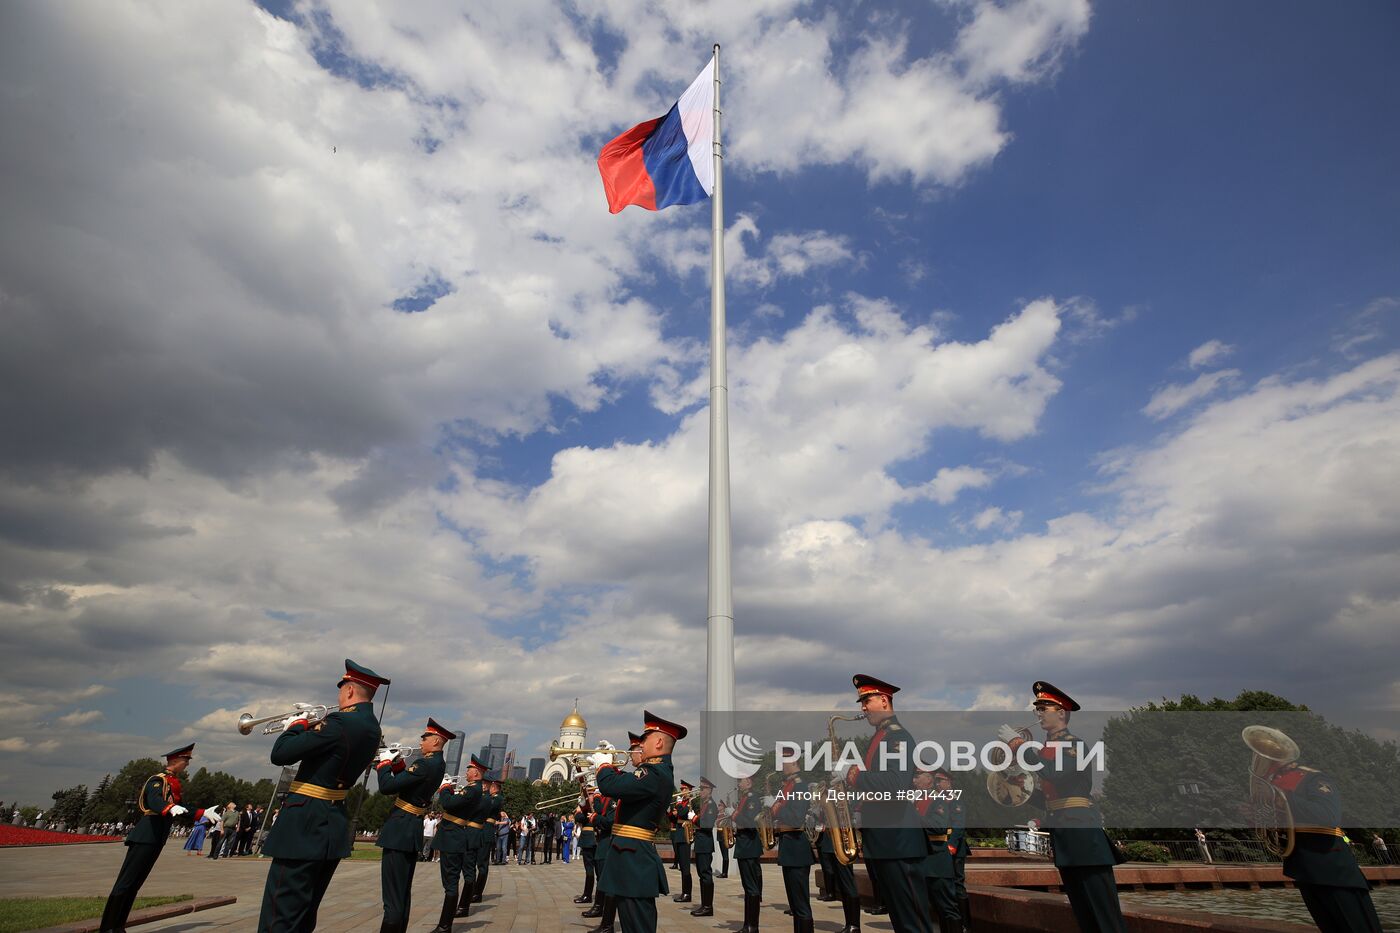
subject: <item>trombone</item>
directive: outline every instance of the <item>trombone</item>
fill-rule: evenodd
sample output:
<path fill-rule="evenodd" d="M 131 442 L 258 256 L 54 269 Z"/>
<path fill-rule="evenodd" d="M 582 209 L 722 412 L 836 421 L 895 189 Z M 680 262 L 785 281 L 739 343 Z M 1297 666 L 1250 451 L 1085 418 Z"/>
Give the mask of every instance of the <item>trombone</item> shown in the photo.
<path fill-rule="evenodd" d="M 549 750 L 549 760 L 552 761 L 560 757 L 586 757 L 600 753 L 606 753 L 615 757 L 629 755 L 628 751 L 609 746 L 601 746 L 593 748 L 571 748 L 551 743 Z"/>
<path fill-rule="evenodd" d="M 291 711 L 261 718 L 254 718 L 251 713 L 242 713 L 237 723 L 237 729 L 243 735 L 249 735 L 256 726 L 269 723 L 261 732 L 265 735 L 280 732 L 285 728 L 285 721 L 293 717 L 304 718 L 311 722 L 320 722 L 333 710 L 338 710 L 339 706 L 296 703 Z"/>

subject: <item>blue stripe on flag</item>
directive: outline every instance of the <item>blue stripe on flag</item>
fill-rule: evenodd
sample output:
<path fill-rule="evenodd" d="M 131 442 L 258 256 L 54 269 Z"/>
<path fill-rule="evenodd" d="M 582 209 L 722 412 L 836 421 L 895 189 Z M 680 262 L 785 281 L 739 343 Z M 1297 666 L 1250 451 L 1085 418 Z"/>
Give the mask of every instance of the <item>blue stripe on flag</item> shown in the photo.
<path fill-rule="evenodd" d="M 673 205 L 686 205 L 698 202 L 708 197 L 696 175 L 688 155 L 689 144 L 684 132 L 677 105 L 673 105 L 648 139 L 643 143 L 643 162 L 656 190 L 656 210 Z"/>

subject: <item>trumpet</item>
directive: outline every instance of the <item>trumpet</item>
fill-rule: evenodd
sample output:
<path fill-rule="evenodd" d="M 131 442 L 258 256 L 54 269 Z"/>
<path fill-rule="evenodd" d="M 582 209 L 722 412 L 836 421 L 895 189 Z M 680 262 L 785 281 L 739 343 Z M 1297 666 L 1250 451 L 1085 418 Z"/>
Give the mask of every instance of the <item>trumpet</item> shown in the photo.
<path fill-rule="evenodd" d="M 280 732 L 285 728 L 285 721 L 294 717 L 303 718 L 311 722 L 318 722 L 324 719 L 330 712 L 339 708 L 338 704 L 334 705 L 323 705 L 296 703 L 291 711 L 263 718 L 254 718 L 251 713 L 242 713 L 237 723 L 237 729 L 243 735 L 249 735 L 255 727 L 265 723 L 269 724 L 261 732 L 265 735 Z"/>
<path fill-rule="evenodd" d="M 586 757 L 600 753 L 610 754 L 616 759 L 617 757 L 627 755 L 627 751 L 618 749 L 608 744 L 594 748 L 576 749 L 551 743 L 549 750 L 549 760 L 553 761 L 560 757 Z"/>
<path fill-rule="evenodd" d="M 765 804 L 757 816 L 755 821 L 761 843 L 765 851 L 774 848 L 776 844 L 776 829 L 770 807 Z M 778 772 L 770 772 L 765 778 L 765 800 L 773 795 L 773 785 L 778 776 Z"/>
<path fill-rule="evenodd" d="M 382 747 L 376 752 L 375 761 L 379 761 L 387 757 L 399 758 L 403 756 L 407 749 L 402 743 L 395 742 Z"/>

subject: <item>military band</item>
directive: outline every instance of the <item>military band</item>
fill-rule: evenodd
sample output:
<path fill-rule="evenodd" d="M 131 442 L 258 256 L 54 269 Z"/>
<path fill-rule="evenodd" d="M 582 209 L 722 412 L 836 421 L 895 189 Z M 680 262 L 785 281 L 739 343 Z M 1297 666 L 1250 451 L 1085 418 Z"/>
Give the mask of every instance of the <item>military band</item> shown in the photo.
<path fill-rule="evenodd" d="M 807 832 L 814 796 L 795 761 L 783 763 L 779 792 L 768 799 L 756 792 L 753 777 L 740 777 L 732 809 L 714 800 L 715 783 L 702 776 L 695 794 L 687 781 L 676 794 L 672 751 L 687 729 L 645 711 L 643 732 L 629 734 L 629 773 L 616 766 L 609 746 L 594 755 L 592 781 L 584 771 L 574 814 L 585 871 L 583 891 L 573 902 L 589 905 L 583 916 L 601 920 L 589 933 L 641 933 L 657 929 L 657 898 L 671 891 L 653 840 L 667 818 L 683 884 L 676 902 L 691 902 L 691 849 L 701 892 L 692 917 L 715 916 L 714 857 L 720 828 L 732 831 L 743 902 L 742 933 L 759 933 L 766 834 L 770 828 L 795 933 L 814 931 L 809 869 L 819 859 L 828 898 L 842 903 L 845 933 L 859 933 L 861 905 L 853 864 L 864 859 L 872 891 L 884 901 L 895 933 L 965 933 L 973 928 L 964 877 L 968 850 L 965 807 L 946 768 L 916 769 L 910 751 L 917 743 L 894 713 L 897 686 L 860 673 L 852 678 L 863 717 L 874 731 L 861 764 L 835 776 L 860 802 L 859 848 L 834 848 L 832 831 Z M 443 748 L 457 736 L 430 717 L 419 739 L 420 757 L 406 765 L 397 746 L 383 748 L 374 695 L 389 680 L 346 658 L 336 707 L 302 707 L 268 732 L 281 730 L 270 755 L 273 764 L 298 767 L 262 849 L 271 858 L 258 923 L 259 933 L 304 933 L 315 929 L 320 904 L 339 862 L 350 855 L 353 840 L 346 800 L 360 774 L 374 773 L 378 792 L 394 799 L 378 836 L 384 933 L 407 933 L 415 868 L 423 843 L 423 817 L 436 801 L 442 813 L 434 847 L 441 853 L 442 907 L 434 933 L 446 933 L 482 899 L 504 799 L 499 776 L 472 755 L 461 786 L 445 776 Z M 1068 726 L 1079 704 L 1047 681 L 1035 682 L 1032 701 L 1047 742 L 1035 751 L 1040 767 L 1030 801 L 1043 807 L 1054 859 L 1078 929 L 1087 933 L 1120 933 L 1125 929 L 1113 869 L 1119 859 L 1091 793 L 1092 770 L 1077 767 L 1078 741 Z M 1244 740 L 1268 760 L 1253 775 L 1287 801 L 1291 849 L 1275 848 L 1320 931 L 1381 931 L 1366 879 L 1340 828 L 1342 809 L 1335 783 L 1324 773 L 1296 762 L 1297 744 L 1268 727 L 1251 726 Z M 101 933 L 124 931 L 136 895 L 152 870 L 176 818 L 185 814 L 180 777 L 192 759 L 194 742 L 167 753 L 165 770 L 146 779 L 137 802 L 142 815 L 127 837 L 125 858 L 100 920 Z M 1030 731 L 1003 726 L 998 735 L 1014 753 L 1029 740 Z M 1262 747 L 1250 739 L 1250 730 L 1274 733 Z M 828 805 L 825 813 L 842 827 L 854 825 Z M 243 716 L 238 728 L 270 721 Z"/>
<path fill-rule="evenodd" d="M 135 900 L 159 857 L 170 834 L 174 819 L 188 812 L 182 804 L 182 787 L 179 777 L 188 768 L 195 742 L 166 753 L 164 770 L 147 778 L 137 799 L 141 817 L 126 836 L 123 864 L 105 905 L 100 922 L 100 933 L 123 931 Z"/>

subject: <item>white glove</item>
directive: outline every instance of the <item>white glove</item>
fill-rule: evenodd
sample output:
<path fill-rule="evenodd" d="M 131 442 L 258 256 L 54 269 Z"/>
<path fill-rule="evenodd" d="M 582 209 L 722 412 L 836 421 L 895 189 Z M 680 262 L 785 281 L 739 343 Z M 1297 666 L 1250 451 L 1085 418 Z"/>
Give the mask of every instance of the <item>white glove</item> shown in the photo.
<path fill-rule="evenodd" d="M 179 817 L 184 815 L 190 811 L 182 805 L 176 804 L 171 807 L 169 812 L 171 816 Z"/>
<path fill-rule="evenodd" d="M 764 807 L 771 807 L 776 801 L 776 797 L 772 795 L 767 795 L 762 798 L 762 803 Z"/>
<path fill-rule="evenodd" d="M 1008 724 L 1002 724 L 998 730 L 998 735 L 1000 739 L 1008 744 L 1020 737 L 1019 733 Z"/>
<path fill-rule="evenodd" d="M 587 759 L 594 770 L 600 767 L 613 764 L 614 759 L 612 754 L 605 752 L 596 752 Z"/>
<path fill-rule="evenodd" d="M 690 809 L 687 813 L 687 819 L 693 822 L 696 818 L 696 812 Z"/>
<path fill-rule="evenodd" d="M 399 754 L 395 751 L 385 751 L 379 758 L 379 763 L 388 762 L 394 760 Z"/>

